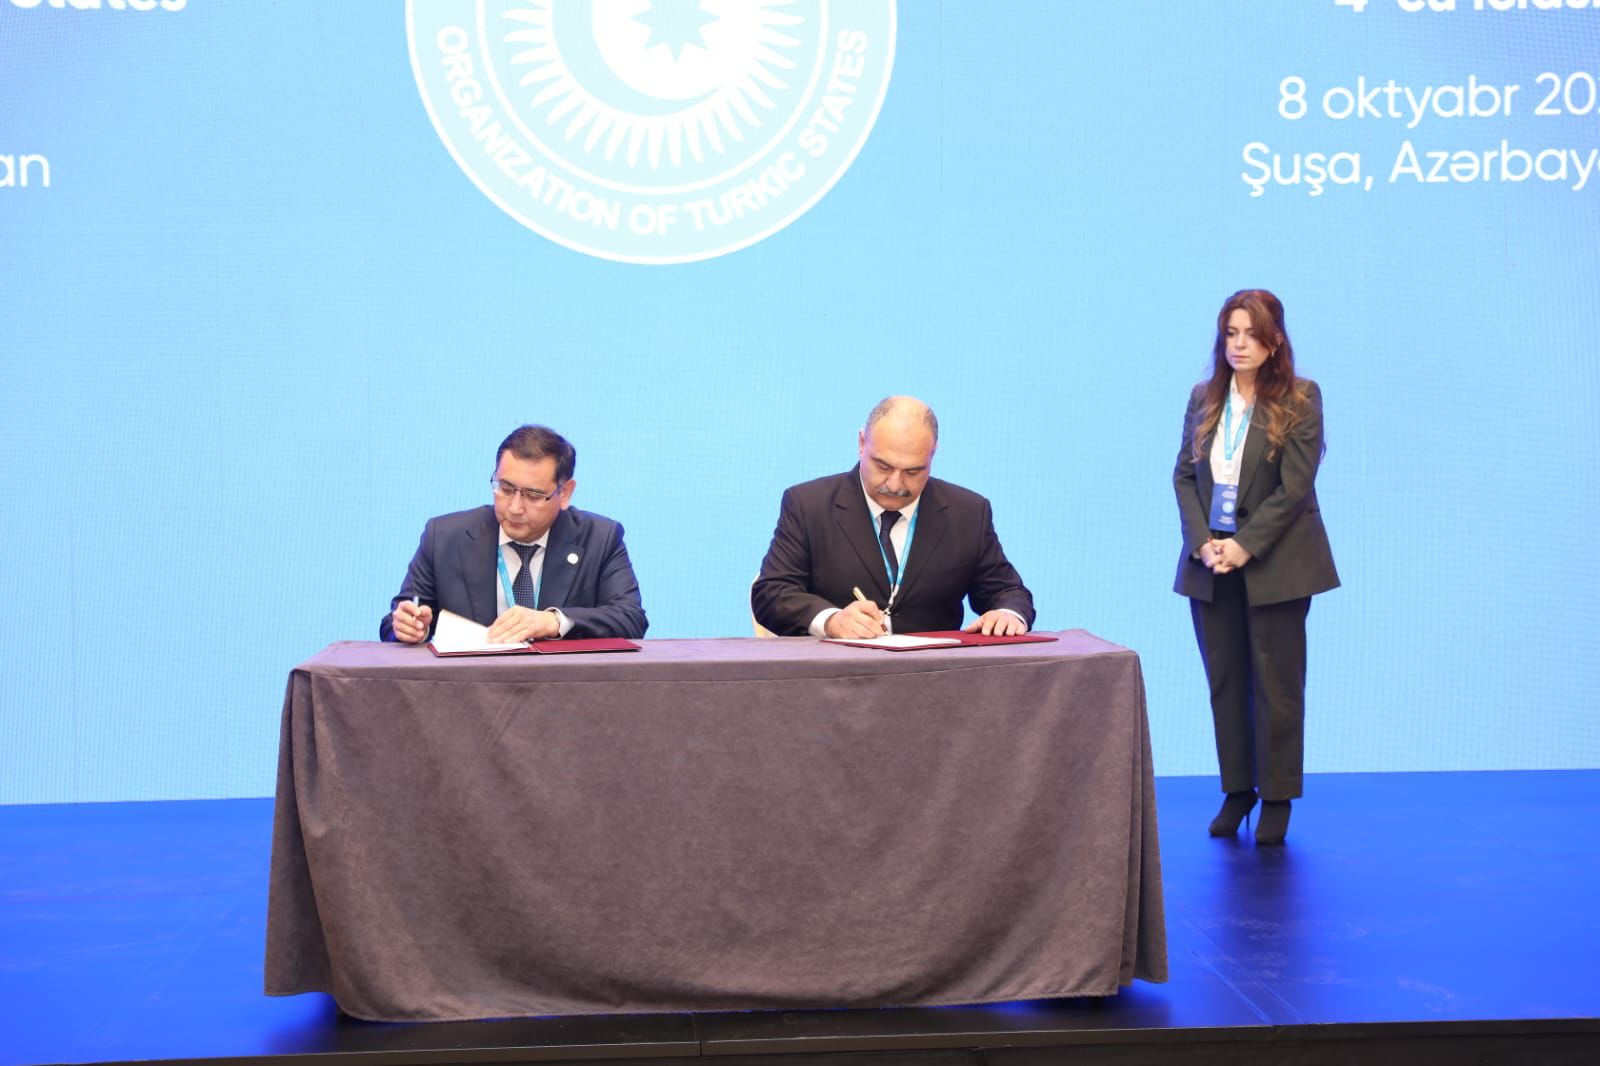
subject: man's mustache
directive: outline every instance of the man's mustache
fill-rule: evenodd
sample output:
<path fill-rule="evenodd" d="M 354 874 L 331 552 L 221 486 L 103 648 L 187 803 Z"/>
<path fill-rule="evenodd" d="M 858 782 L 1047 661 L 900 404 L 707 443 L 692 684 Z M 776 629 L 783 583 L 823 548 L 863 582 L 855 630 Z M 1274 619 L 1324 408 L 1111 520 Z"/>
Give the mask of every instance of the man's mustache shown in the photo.
<path fill-rule="evenodd" d="M 901 499 L 910 498 L 913 494 L 908 490 L 902 490 L 896 491 L 888 489 L 887 486 L 880 486 L 874 489 L 874 493 L 892 498 Z"/>

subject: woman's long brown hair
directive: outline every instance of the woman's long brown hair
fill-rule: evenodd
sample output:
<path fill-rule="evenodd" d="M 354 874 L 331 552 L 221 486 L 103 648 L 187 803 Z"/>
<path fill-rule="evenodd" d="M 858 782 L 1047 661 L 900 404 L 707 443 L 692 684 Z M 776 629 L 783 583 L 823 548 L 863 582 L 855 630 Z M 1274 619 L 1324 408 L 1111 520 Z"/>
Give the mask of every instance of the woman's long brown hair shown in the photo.
<path fill-rule="evenodd" d="M 1282 303 L 1273 293 L 1262 289 L 1246 289 L 1227 297 L 1218 315 L 1211 376 L 1205 391 L 1200 416 L 1192 441 L 1192 457 L 1197 462 L 1204 460 L 1221 416 L 1233 371 L 1226 358 L 1228 320 L 1233 311 L 1243 308 L 1248 313 L 1256 336 L 1273 351 L 1255 374 L 1255 406 L 1264 417 L 1268 441 L 1268 458 L 1274 458 L 1300 416 L 1304 392 L 1295 374 L 1293 350 L 1286 327 Z"/>

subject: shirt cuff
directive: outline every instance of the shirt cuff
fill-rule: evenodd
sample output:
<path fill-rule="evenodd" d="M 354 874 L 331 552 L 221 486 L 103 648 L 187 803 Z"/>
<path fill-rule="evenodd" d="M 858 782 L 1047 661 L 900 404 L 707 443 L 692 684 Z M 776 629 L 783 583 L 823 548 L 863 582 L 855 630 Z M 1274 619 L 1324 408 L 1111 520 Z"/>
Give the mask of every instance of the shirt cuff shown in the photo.
<path fill-rule="evenodd" d="M 809 631 L 812 636 L 820 638 L 826 638 L 826 623 L 831 616 L 838 613 L 840 609 L 830 607 L 819 612 L 812 620 L 809 627 Z"/>
<path fill-rule="evenodd" d="M 564 638 L 574 626 L 574 621 L 563 613 L 559 608 L 549 608 L 550 611 L 555 614 L 558 620 L 559 631 L 558 638 Z"/>

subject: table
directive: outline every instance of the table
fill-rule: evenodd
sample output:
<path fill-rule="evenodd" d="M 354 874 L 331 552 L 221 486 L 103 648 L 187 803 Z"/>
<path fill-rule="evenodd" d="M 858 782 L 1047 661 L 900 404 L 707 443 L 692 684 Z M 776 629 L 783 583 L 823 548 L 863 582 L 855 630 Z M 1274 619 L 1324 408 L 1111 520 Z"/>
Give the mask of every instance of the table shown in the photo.
<path fill-rule="evenodd" d="M 1114 993 L 1133 979 L 1166 980 L 1166 946 L 1149 736 L 1140 663 L 1134 653 L 1076 629 L 1049 643 L 895 653 L 824 644 L 809 638 L 645 641 L 639 653 L 439 659 L 420 646 L 338 642 L 291 671 L 282 718 L 265 965 L 267 994 L 328 991 L 347 1014 L 374 1020 L 447 1020 L 530 1015 L 937 1005 Z"/>

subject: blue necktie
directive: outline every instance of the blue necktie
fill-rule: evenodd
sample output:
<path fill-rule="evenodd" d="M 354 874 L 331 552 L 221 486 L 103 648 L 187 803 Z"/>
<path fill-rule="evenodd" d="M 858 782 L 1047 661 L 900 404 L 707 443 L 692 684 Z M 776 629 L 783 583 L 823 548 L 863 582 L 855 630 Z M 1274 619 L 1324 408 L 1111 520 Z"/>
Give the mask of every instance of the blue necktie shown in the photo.
<path fill-rule="evenodd" d="M 521 567 L 512 583 L 512 589 L 516 605 L 537 609 L 535 589 L 531 573 L 531 560 L 540 548 L 538 544 L 528 545 L 512 542 L 511 545 L 521 558 Z"/>

